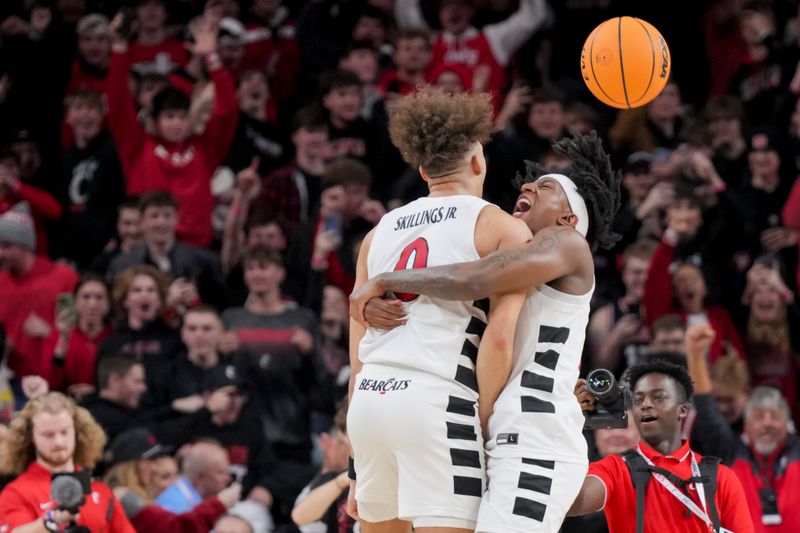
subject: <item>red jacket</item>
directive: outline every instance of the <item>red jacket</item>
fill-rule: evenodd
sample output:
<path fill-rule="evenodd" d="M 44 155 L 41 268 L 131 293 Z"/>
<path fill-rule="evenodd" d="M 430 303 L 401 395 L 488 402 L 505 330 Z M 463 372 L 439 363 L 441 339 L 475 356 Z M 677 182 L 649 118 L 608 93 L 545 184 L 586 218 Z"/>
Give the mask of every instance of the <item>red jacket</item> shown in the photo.
<path fill-rule="evenodd" d="M 673 295 L 672 278 L 669 270 L 674 258 L 674 247 L 662 241 L 657 248 L 652 258 L 644 290 L 642 301 L 646 323 L 650 328 L 656 320 L 667 313 L 679 314 L 686 321 L 687 316 L 685 312 L 673 303 Z M 711 364 L 723 354 L 725 343 L 732 345 L 737 351 L 740 358 L 745 359 L 745 351 L 743 342 L 731 319 L 729 314 L 724 308 L 717 306 L 712 306 L 705 309 L 711 326 L 717 333 L 709 352 L 709 357 Z"/>
<path fill-rule="evenodd" d="M 292 21 L 285 20 L 278 26 L 271 29 L 256 23 L 248 23 L 246 37 L 247 44 L 244 57 L 238 75 L 250 69 L 256 69 L 266 72 L 269 82 L 271 94 L 278 100 L 285 100 L 294 95 L 297 79 L 301 66 L 301 52 L 295 36 L 295 27 Z"/>
<path fill-rule="evenodd" d="M 138 532 L 157 533 L 204 533 L 210 531 L 218 519 L 226 513 L 226 509 L 216 496 L 205 500 L 188 512 L 180 514 L 174 514 L 156 505 L 149 505 L 144 508 L 131 519 L 132 524 Z"/>
<path fill-rule="evenodd" d="M 200 246 L 209 246 L 211 242 L 211 219 L 213 206 L 210 182 L 214 171 L 226 155 L 235 134 L 238 112 L 238 104 L 233 81 L 225 69 L 220 68 L 210 73 L 216 92 L 213 113 L 202 134 L 191 138 L 181 145 L 168 144 L 146 133 L 138 121 L 133 100 L 128 87 L 128 65 L 126 55 L 112 54 L 109 82 L 109 126 L 117 144 L 121 162 L 127 178 L 127 191 L 129 195 L 139 195 L 155 189 L 167 190 L 177 198 L 179 219 L 177 234 L 181 241 Z"/>
<path fill-rule="evenodd" d="M 766 467 L 760 469 L 753 453 L 741 453 L 734 462 L 732 467 L 741 482 L 755 527 L 756 533 L 795 533 L 800 531 L 800 442 L 793 438 L 783 450 L 778 452 L 768 461 L 775 470 L 770 472 Z M 764 525 L 762 521 L 762 505 L 759 490 L 765 487 L 765 482 L 771 483 L 777 497 L 777 508 L 782 520 L 780 525 Z"/>
<path fill-rule="evenodd" d="M 46 377 L 50 374 L 50 358 L 42 356 L 47 338 L 37 338 L 26 335 L 23 330 L 24 323 L 33 312 L 54 328 L 57 296 L 61 293 L 73 291 L 78 281 L 78 274 L 68 266 L 62 263 L 55 263 L 44 257 L 37 256 L 31 269 L 19 278 L 14 278 L 6 271 L 0 271 L 0 326 L 5 330 L 10 347 L 8 365 L 18 376 L 35 375 Z"/>
<path fill-rule="evenodd" d="M 7 532 L 41 518 L 47 510 L 53 509 L 58 505 L 50 498 L 51 473 L 34 461 L 25 472 L 7 486 L 0 494 L 0 531 Z M 86 527 L 93 533 L 135 533 L 134 528 L 128 520 L 121 506 L 114 496 L 110 488 L 104 483 L 95 481 L 91 483 L 91 494 L 85 497 L 86 503 L 80 507 L 77 525 Z"/>

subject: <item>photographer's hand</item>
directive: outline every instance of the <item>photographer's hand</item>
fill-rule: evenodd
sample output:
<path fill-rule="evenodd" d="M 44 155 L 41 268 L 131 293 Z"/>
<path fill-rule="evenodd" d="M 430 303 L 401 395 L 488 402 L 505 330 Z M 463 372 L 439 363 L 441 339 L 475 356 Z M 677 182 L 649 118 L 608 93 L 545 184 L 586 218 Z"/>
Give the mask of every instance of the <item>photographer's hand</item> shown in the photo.
<path fill-rule="evenodd" d="M 594 411 L 596 400 L 594 396 L 589 392 L 586 380 L 581 378 L 576 383 L 574 392 L 583 413 L 585 413 Z"/>

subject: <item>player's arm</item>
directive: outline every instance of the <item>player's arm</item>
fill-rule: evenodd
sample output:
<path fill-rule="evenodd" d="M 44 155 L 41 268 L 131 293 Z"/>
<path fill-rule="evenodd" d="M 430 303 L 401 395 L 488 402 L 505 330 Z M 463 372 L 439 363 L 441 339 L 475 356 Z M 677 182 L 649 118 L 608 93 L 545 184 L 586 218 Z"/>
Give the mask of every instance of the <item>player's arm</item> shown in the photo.
<path fill-rule="evenodd" d="M 350 374 L 348 390 L 348 401 L 352 400 L 352 395 L 356 376 L 361 370 L 362 364 L 358 356 L 358 351 L 360 343 L 366 331 L 364 326 L 360 323 L 351 318 L 350 322 L 349 343 Z M 374 229 L 367 234 L 363 240 L 359 251 L 356 268 L 356 278 L 354 284 L 354 290 L 356 290 L 368 280 L 367 260 L 373 236 L 375 230 Z"/>
<path fill-rule="evenodd" d="M 550 227 L 537 232 L 530 243 L 524 246 L 495 252 L 477 261 L 422 269 L 408 270 L 382 274 L 370 280 L 351 295 L 351 311 L 358 320 L 363 320 L 363 308 L 371 298 L 382 296 L 387 292 L 405 292 L 425 295 L 447 300 L 473 300 L 544 284 L 575 273 L 579 263 L 589 251 L 587 242 L 576 230 L 566 227 Z"/>
<path fill-rule="evenodd" d="M 606 497 L 606 488 L 602 480 L 594 475 L 588 475 L 585 479 L 580 491 L 567 513 L 567 516 L 578 516 L 592 513 L 601 510 L 605 507 Z"/>
<path fill-rule="evenodd" d="M 492 413 L 496 400 L 506 385 L 512 368 L 513 349 L 517 319 L 525 299 L 527 287 L 519 290 L 492 296 L 488 318 L 488 323 L 481 340 L 477 357 L 476 370 L 477 381 L 480 392 L 478 403 L 480 421 L 485 436 L 488 432 L 488 420 Z M 495 206 L 483 209 L 476 225 L 475 241 L 477 250 L 503 250 L 517 247 L 531 241 L 531 232 L 524 223 L 511 217 Z"/>

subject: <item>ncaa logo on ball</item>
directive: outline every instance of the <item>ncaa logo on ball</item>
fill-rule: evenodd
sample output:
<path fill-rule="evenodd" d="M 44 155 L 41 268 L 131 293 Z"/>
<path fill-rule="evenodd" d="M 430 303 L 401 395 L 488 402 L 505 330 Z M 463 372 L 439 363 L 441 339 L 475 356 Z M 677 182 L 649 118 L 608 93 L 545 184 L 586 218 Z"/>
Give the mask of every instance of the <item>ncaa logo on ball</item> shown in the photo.
<path fill-rule="evenodd" d="M 601 67 L 606 67 L 610 65 L 612 61 L 613 57 L 613 53 L 609 48 L 605 48 L 599 50 L 594 53 L 594 65 Z"/>

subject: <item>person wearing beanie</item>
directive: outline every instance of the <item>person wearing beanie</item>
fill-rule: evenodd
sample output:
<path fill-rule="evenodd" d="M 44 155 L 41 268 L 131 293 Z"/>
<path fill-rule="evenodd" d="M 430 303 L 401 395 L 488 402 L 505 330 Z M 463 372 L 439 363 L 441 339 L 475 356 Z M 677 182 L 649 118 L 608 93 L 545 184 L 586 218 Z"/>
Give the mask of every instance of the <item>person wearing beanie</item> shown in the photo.
<path fill-rule="evenodd" d="M 61 217 L 63 211 L 61 206 L 51 194 L 43 189 L 30 184 L 30 179 L 25 177 L 23 170 L 25 166 L 17 153 L 11 148 L 3 148 L 0 152 L 0 214 L 7 212 L 20 202 L 26 202 L 28 212 L 34 223 L 35 237 L 35 250 L 39 253 L 44 254 L 48 253 L 48 244 L 46 224 L 57 220 Z M 13 144 L 24 144 L 33 145 L 29 130 L 20 130 L 15 133 Z"/>
<path fill-rule="evenodd" d="M 73 269 L 62 263 L 56 263 L 35 253 L 36 233 L 28 204 L 23 202 L 0 216 L 0 317 L 0 327 L 5 332 L 10 348 L 7 363 L 9 368 L 16 376 L 10 381 L 18 400 L 24 402 L 24 396 L 21 392 L 20 381 L 23 376 L 32 375 L 48 376 L 50 371 L 50 359 L 44 356 L 43 346 L 54 328 L 57 297 L 63 293 L 71 293 L 78 282 L 78 275 Z"/>

